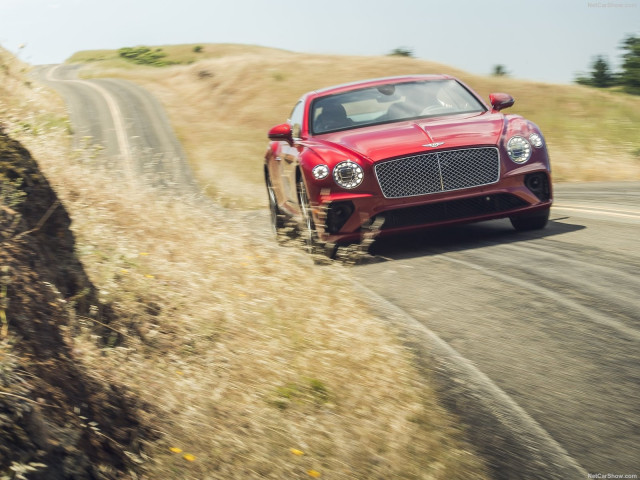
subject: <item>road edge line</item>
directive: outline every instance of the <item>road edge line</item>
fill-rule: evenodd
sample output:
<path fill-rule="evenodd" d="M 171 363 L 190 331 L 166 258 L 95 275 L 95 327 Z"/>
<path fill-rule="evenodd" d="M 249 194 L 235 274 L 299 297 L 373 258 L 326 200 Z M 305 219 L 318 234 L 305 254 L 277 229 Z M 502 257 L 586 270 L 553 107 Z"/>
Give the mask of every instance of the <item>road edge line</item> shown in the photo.
<path fill-rule="evenodd" d="M 59 64 L 48 70 L 45 77 L 49 82 L 70 83 L 74 83 L 84 85 L 92 89 L 102 97 L 106 104 L 113 121 L 115 133 L 124 171 L 128 181 L 132 186 L 134 181 L 133 166 L 133 158 L 131 148 L 122 113 L 116 101 L 111 94 L 103 87 L 94 81 L 78 79 L 57 79 L 53 77 L 53 73 L 64 64 Z"/>
<path fill-rule="evenodd" d="M 414 354 L 419 368 L 434 378 L 438 395 L 444 406 L 458 416 L 467 427 L 466 434 L 471 442 L 485 459 L 493 477 L 497 479 L 548 479 L 587 478 L 588 474 L 551 435 L 505 392 L 467 359 L 426 326 L 400 308 L 366 287 L 354 281 L 354 286 L 371 301 L 369 305 L 377 315 L 381 316 L 399 330 L 400 339 Z"/>

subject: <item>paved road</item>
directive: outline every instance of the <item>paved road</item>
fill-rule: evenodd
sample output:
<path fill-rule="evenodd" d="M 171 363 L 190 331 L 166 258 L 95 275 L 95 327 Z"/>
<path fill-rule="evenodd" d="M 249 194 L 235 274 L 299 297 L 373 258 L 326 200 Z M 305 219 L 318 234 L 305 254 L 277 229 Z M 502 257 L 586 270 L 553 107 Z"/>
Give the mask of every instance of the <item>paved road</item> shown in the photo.
<path fill-rule="evenodd" d="M 134 184 L 142 180 L 149 186 L 170 188 L 180 192 L 195 193 L 197 190 L 180 143 L 176 137 L 161 105 L 148 91 L 129 81 L 118 79 L 100 79 L 78 80 L 79 65 L 53 65 L 37 67 L 34 72 L 36 79 L 58 91 L 66 101 L 74 133 L 74 148 L 92 149 L 97 148 L 107 166 L 121 171 L 124 179 Z"/>
<path fill-rule="evenodd" d="M 354 275 L 363 284 L 425 325 L 470 361 L 540 425 L 588 473 L 640 474 L 640 253 L 637 248 L 640 231 L 640 182 L 609 184 L 569 184 L 556 186 L 556 202 L 549 227 L 540 233 L 515 233 L 507 221 L 494 221 L 374 243 L 375 260 L 353 268 Z M 38 78 L 58 90 L 67 101 L 78 147 L 86 143 L 104 146 L 104 158 L 115 158 L 125 177 L 132 182 L 149 176 L 150 183 L 189 192 L 196 190 L 181 149 L 158 103 L 144 90 L 127 81 L 107 79 L 78 81 L 76 66 L 50 66 L 37 69 Z"/>
<path fill-rule="evenodd" d="M 640 476 L 640 209 L 640 182 L 556 185 L 556 202 L 548 228 L 538 233 L 516 233 L 507 221 L 495 221 L 374 243 L 377 260 L 353 269 L 361 282 L 426 325 L 482 371 L 530 415 L 589 473 L 635 474 Z"/>

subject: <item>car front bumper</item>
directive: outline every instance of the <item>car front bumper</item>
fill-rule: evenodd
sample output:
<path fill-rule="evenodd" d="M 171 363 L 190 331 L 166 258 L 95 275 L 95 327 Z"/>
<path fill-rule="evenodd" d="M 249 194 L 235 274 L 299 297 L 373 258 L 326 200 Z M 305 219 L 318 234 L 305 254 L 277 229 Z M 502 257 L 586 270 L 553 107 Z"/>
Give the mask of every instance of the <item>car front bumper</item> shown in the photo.
<path fill-rule="evenodd" d="M 447 192 L 443 192 L 406 198 L 386 198 L 380 194 L 371 194 L 340 192 L 324 192 L 318 196 L 313 209 L 320 239 L 326 242 L 341 243 L 350 243 L 359 241 L 365 233 L 371 230 L 372 226 L 382 235 L 395 234 L 420 229 L 464 223 L 468 223 L 527 214 L 550 208 L 552 201 L 552 190 L 550 176 L 546 170 L 537 170 L 506 177 L 493 184 Z"/>

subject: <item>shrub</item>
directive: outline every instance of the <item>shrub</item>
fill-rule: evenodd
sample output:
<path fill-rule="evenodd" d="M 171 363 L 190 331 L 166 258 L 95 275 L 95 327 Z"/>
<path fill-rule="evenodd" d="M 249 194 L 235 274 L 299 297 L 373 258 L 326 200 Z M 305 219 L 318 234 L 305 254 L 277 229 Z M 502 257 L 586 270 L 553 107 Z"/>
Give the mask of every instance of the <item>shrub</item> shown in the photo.
<path fill-rule="evenodd" d="M 141 46 L 139 47 L 125 47 L 118 50 L 119 56 L 136 64 L 158 66 L 165 66 L 173 63 L 162 59 L 166 58 L 166 54 L 160 48 L 153 50 L 149 47 Z"/>
<path fill-rule="evenodd" d="M 410 57 L 414 57 L 413 50 L 409 48 L 405 47 L 398 47 L 391 51 L 388 55 L 391 56 Z"/>

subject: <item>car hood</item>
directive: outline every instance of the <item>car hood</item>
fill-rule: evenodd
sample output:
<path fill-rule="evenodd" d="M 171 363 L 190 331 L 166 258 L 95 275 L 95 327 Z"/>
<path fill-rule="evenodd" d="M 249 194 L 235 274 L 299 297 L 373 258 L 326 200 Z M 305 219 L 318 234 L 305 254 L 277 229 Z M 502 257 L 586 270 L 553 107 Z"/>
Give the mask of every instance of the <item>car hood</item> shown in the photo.
<path fill-rule="evenodd" d="M 451 116 L 444 118 L 418 119 L 361 128 L 323 135 L 321 143 L 328 147 L 351 151 L 374 162 L 385 159 L 427 151 L 482 145 L 494 145 L 498 143 L 505 126 L 505 118 L 503 114 L 486 112 L 481 114 Z"/>

